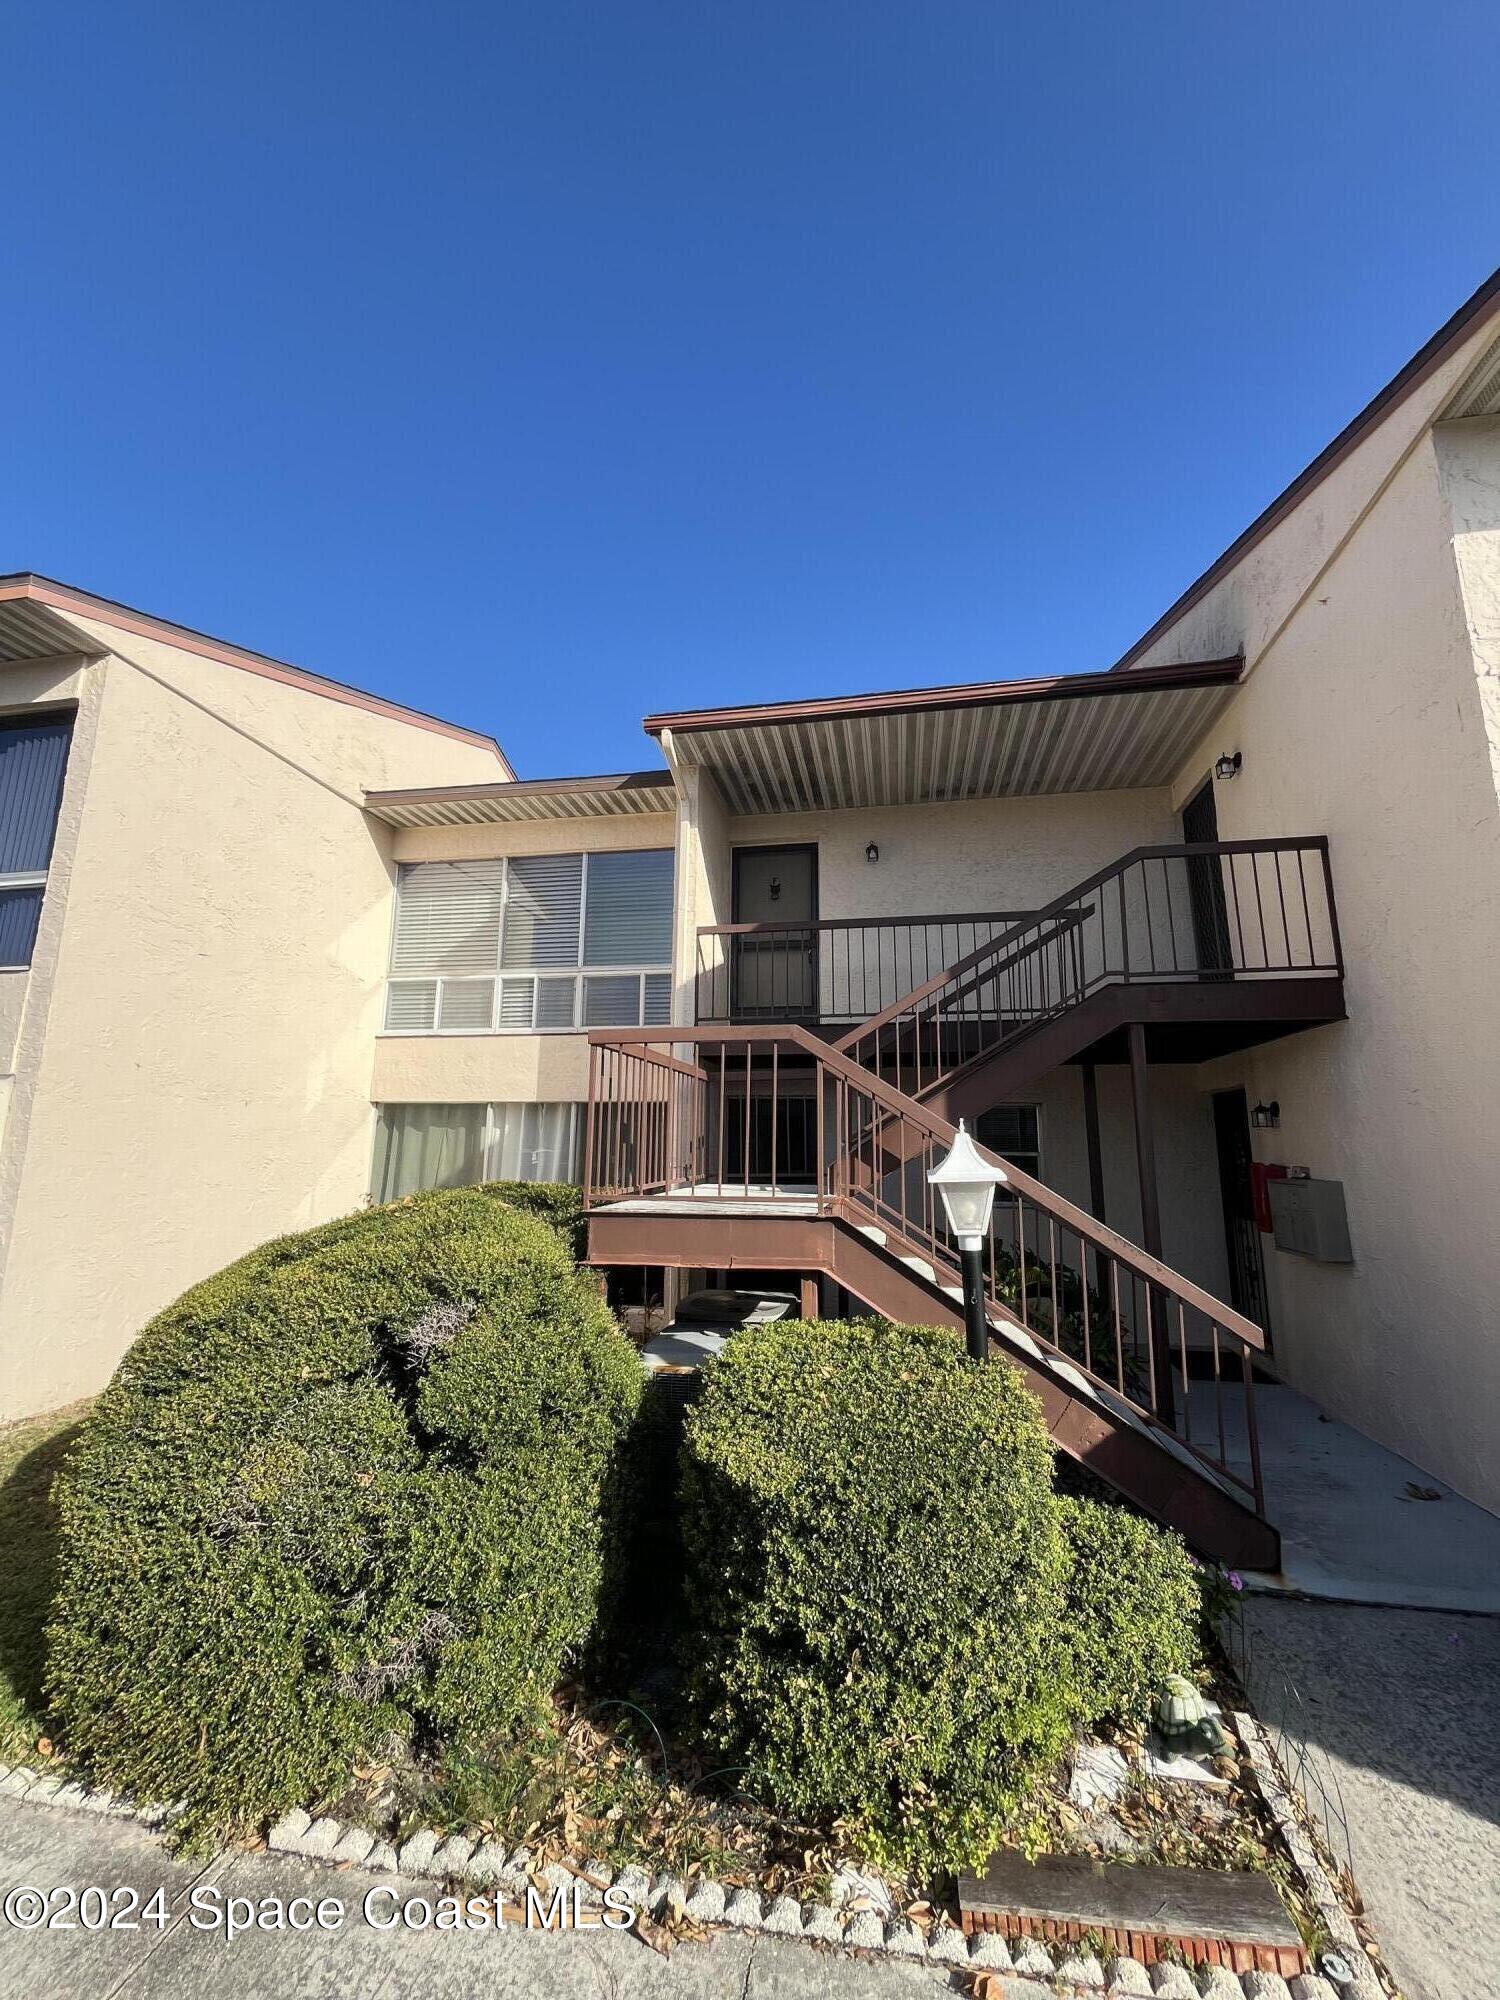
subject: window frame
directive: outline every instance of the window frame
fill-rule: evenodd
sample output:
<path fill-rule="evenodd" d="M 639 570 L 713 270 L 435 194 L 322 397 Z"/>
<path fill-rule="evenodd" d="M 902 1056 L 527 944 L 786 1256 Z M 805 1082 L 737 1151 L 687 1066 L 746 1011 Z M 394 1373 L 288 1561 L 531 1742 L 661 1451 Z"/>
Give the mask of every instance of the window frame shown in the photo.
<path fill-rule="evenodd" d="M 576 951 L 579 957 L 571 968 L 557 965 L 507 966 L 503 964 L 506 917 L 510 901 L 512 861 L 536 858 L 528 855 L 486 857 L 503 862 L 495 970 L 488 973 L 393 973 L 400 917 L 401 882 L 399 873 L 393 897 L 382 1021 L 378 1036 L 394 1038 L 569 1035 L 589 1032 L 589 1026 L 671 1026 L 676 973 L 672 962 L 589 965 L 582 960 L 587 929 L 590 863 L 594 853 L 664 853 L 672 860 L 670 910 L 676 919 L 676 855 L 670 846 L 635 849 L 578 850 L 581 866 Z M 607 977 L 634 978 L 637 983 L 637 1005 L 633 1021 L 591 1024 L 583 1022 L 586 979 Z M 445 986 L 469 984 L 486 979 L 493 986 L 488 1026 L 441 1027 Z M 418 985 L 435 987 L 431 1026 L 410 1028 L 387 1027 L 391 988 Z M 569 979 L 573 989 L 571 1020 L 567 1025 L 537 1026 L 541 981 Z M 530 1025 L 501 1024 L 502 985 L 507 981 L 531 981 Z M 647 1019 L 648 980 L 664 977 L 668 983 L 665 1020 Z M 399 870 L 446 859 L 440 856 L 398 864 Z M 566 852 L 544 857 L 561 860 L 571 856 Z M 452 857 L 456 865 L 471 857 Z"/>

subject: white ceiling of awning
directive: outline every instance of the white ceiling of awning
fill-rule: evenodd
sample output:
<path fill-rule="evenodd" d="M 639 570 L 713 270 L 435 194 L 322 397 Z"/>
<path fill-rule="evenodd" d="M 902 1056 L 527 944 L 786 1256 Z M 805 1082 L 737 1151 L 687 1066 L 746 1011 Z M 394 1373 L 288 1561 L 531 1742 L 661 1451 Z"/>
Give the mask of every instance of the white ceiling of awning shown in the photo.
<path fill-rule="evenodd" d="M 732 811 L 741 814 L 941 802 L 976 798 L 1080 792 L 1165 785 L 1195 741 L 1223 710 L 1236 691 L 1232 684 L 1134 690 L 981 706 L 929 707 L 913 712 L 836 715 L 670 732 L 670 753 L 680 767 L 701 767 L 711 772 Z"/>

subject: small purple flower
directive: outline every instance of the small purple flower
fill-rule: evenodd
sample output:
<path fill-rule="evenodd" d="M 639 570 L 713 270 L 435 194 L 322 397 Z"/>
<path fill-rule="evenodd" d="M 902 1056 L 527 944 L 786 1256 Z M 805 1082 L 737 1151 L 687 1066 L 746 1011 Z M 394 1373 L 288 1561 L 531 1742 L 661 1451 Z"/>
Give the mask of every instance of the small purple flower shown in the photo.
<path fill-rule="evenodd" d="M 1227 1575 L 1227 1581 L 1232 1590 L 1238 1593 L 1244 1591 L 1244 1584 L 1242 1576 L 1237 1571 L 1230 1571 Z"/>

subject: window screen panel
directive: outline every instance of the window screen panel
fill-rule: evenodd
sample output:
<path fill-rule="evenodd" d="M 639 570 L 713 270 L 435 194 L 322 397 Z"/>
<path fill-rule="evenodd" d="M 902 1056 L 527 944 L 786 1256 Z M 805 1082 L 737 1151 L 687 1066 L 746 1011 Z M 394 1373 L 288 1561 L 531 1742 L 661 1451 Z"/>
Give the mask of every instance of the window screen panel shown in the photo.
<path fill-rule="evenodd" d="M 667 964 L 672 955 L 673 854 L 670 850 L 595 853 L 589 856 L 583 963 L 590 966 Z"/>
<path fill-rule="evenodd" d="M 584 984 L 583 1023 L 586 1027 L 625 1026 L 639 1025 L 640 997 L 640 979 L 634 975 L 604 975 L 585 977 Z"/>
<path fill-rule="evenodd" d="M 389 1202 L 423 1189 L 466 1185 L 480 1180 L 483 1169 L 483 1140 L 487 1107 L 483 1103 L 451 1105 L 412 1104 L 382 1106 L 379 1111 L 371 1193 L 377 1202 Z"/>
<path fill-rule="evenodd" d="M 436 981 L 392 983 L 388 988 L 385 1025 L 386 1031 L 397 1032 L 431 1031 L 433 1027 L 437 990 Z"/>
<path fill-rule="evenodd" d="M 492 973 L 496 967 L 500 936 L 504 865 L 499 859 L 458 862 L 428 862 L 403 865 L 398 880 L 396 920 L 391 975 L 440 973 L 452 975 Z"/>
<path fill-rule="evenodd" d="M 577 982 L 575 978 L 553 978 L 538 979 L 535 1024 L 538 1030 L 572 1029 L 575 1019 Z"/>
<path fill-rule="evenodd" d="M 442 984 L 439 999 L 437 1027 L 445 1031 L 487 1032 L 491 1029 L 494 1010 L 495 984 L 494 979 L 472 980 L 447 979 Z"/>
<path fill-rule="evenodd" d="M 670 973 L 647 974 L 644 980 L 644 1004 L 642 1025 L 669 1024 L 671 1019 L 672 981 Z"/>
<path fill-rule="evenodd" d="M 536 981 L 529 978 L 505 978 L 500 983 L 499 1027 L 514 1030 L 530 1029 L 532 1025 Z"/>
<path fill-rule="evenodd" d="M 39 887 L 0 892 L 0 967 L 20 967 L 30 965 L 42 904 L 43 890 Z"/>
<path fill-rule="evenodd" d="M 50 861 L 72 727 L 71 717 L 0 726 L 0 873 L 20 873 L 46 870 Z"/>
<path fill-rule="evenodd" d="M 582 892 L 582 856 L 576 855 L 513 857 L 509 864 L 502 964 L 507 967 L 577 966 L 578 962 Z"/>
<path fill-rule="evenodd" d="M 976 1137 L 981 1144 L 1035 1178 L 1040 1178 L 1039 1111 L 1036 1105 L 1000 1105 L 980 1114 L 976 1122 Z"/>

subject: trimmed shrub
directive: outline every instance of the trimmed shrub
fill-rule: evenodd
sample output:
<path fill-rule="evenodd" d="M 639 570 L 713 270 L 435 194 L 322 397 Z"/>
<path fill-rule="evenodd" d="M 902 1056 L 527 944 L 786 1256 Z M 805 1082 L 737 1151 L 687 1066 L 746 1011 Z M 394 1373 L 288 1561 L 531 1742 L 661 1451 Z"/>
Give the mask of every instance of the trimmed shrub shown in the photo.
<path fill-rule="evenodd" d="M 358 1758 L 388 1745 L 501 1729 L 530 1717 L 588 1636 L 607 1563 L 615 1461 L 641 1390 L 638 1358 L 552 1228 L 477 1189 L 425 1194 L 266 1245 L 187 1293 L 143 1331 L 89 1418 L 59 1484 L 63 1562 L 50 1639 L 49 1694 L 71 1755 L 106 1781 L 138 1796 L 186 1800 L 181 1835 L 195 1842 L 338 1791 Z"/>
<path fill-rule="evenodd" d="M 1194 1564 L 1179 1536 L 1157 1526 L 1121 1504 L 1060 1495 L 1058 1503 L 1073 1559 L 1067 1589 L 1066 1628 L 1082 1725 L 1092 1728 L 1105 1721 L 1138 1726 L 1148 1721 L 1152 1698 L 1167 1675 L 1192 1673 L 1201 1598 Z"/>
<path fill-rule="evenodd" d="M 550 1223 L 558 1232 L 575 1260 L 583 1258 L 587 1232 L 581 1186 L 571 1183 L 530 1182 L 490 1182 L 481 1184 L 481 1191 L 511 1207 L 536 1215 Z"/>
<path fill-rule="evenodd" d="M 682 1482 L 685 1581 L 695 1660 L 689 1700 L 722 1761 L 751 1767 L 745 1786 L 790 1814 L 845 1820 L 869 1860 L 918 1867 L 980 1862 L 1036 1777 L 1056 1764 L 1070 1736 L 1069 1663 L 1059 1637 L 1068 1561 L 1051 1486 L 1051 1446 L 1037 1404 L 1008 1364 L 972 1365 L 950 1332 L 877 1323 L 784 1322 L 738 1332 L 705 1373 L 701 1399 L 687 1417 Z"/>

